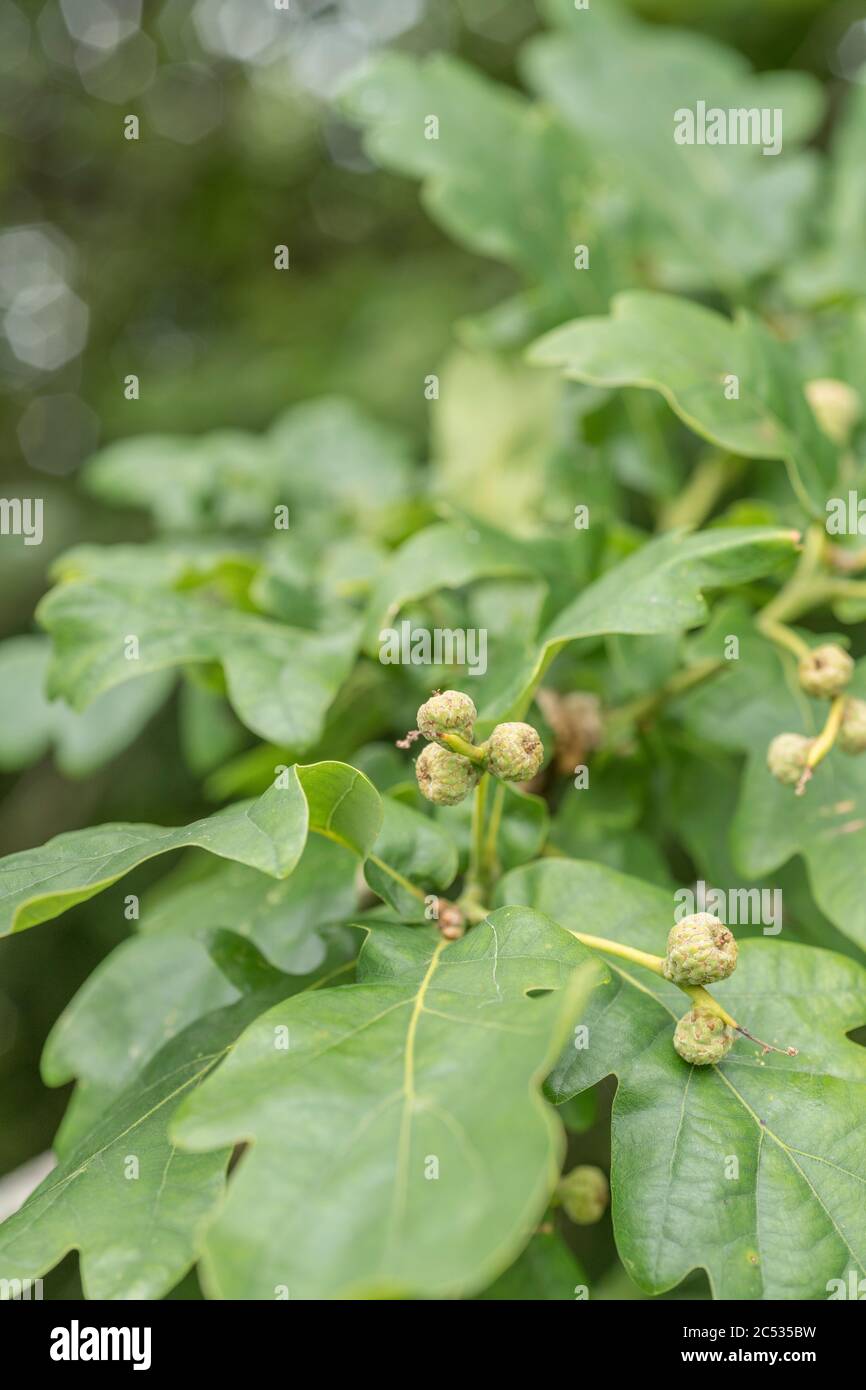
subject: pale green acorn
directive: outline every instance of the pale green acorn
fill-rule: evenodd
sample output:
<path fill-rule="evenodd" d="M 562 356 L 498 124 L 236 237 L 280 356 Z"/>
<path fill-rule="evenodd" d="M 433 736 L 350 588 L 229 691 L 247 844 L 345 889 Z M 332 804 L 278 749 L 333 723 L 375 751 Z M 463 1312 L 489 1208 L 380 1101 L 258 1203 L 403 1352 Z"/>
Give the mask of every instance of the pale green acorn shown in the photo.
<path fill-rule="evenodd" d="M 486 745 L 487 769 L 494 776 L 502 780 L 519 782 L 531 780 L 540 769 L 544 754 L 543 744 L 536 730 L 527 723 L 512 722 L 496 725 Z"/>
<path fill-rule="evenodd" d="M 664 976 L 676 984 L 705 985 L 727 978 L 736 967 L 738 951 L 737 943 L 729 929 L 714 914 L 698 913 L 683 918 L 673 926 L 668 936 L 667 953 L 664 965 Z"/>
<path fill-rule="evenodd" d="M 591 1225 L 599 1220 L 608 1206 L 610 1197 L 609 1186 L 606 1176 L 600 1168 L 590 1165 L 579 1165 L 561 1177 L 556 1189 L 556 1195 L 564 1211 L 571 1221 L 579 1225 Z"/>
<path fill-rule="evenodd" d="M 835 644 L 824 644 L 804 654 L 798 663 L 798 674 L 801 687 L 807 694 L 816 698 L 831 699 L 842 693 L 850 681 L 854 668 L 854 662 L 848 653 Z"/>
<path fill-rule="evenodd" d="M 852 697 L 846 700 L 838 736 L 839 745 L 847 753 L 855 755 L 866 751 L 866 701 Z"/>
<path fill-rule="evenodd" d="M 735 1040 L 735 1033 L 711 1010 L 698 1006 L 682 1016 L 676 1025 L 673 1040 L 675 1050 L 685 1061 L 695 1065 L 705 1065 L 716 1064 L 724 1058 Z"/>
<path fill-rule="evenodd" d="M 813 740 L 795 733 L 782 733 L 774 738 L 770 743 L 767 754 L 767 765 L 772 775 L 781 782 L 787 785 L 796 785 L 804 771 Z"/>
<path fill-rule="evenodd" d="M 417 782 L 421 792 L 431 802 L 442 805 L 454 805 L 462 802 L 475 786 L 480 776 L 478 767 L 467 759 L 435 743 L 429 743 L 422 751 L 415 764 Z"/>
<path fill-rule="evenodd" d="M 805 383 L 805 393 L 820 427 L 826 435 L 840 445 L 847 443 L 862 411 L 861 399 L 857 391 L 845 382 L 830 378 L 816 378 Z"/>
<path fill-rule="evenodd" d="M 474 703 L 468 695 L 458 691 L 446 691 L 430 698 L 419 709 L 416 716 L 418 729 L 428 740 L 439 741 L 443 734 L 450 733 L 458 735 L 466 741 L 471 743 L 477 712 Z"/>

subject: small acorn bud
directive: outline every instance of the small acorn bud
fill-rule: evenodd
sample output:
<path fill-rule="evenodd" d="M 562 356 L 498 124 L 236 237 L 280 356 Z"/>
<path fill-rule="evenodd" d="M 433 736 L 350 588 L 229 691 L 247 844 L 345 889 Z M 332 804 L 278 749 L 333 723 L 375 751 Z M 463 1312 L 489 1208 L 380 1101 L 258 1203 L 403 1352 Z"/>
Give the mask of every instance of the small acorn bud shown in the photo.
<path fill-rule="evenodd" d="M 476 707 L 470 697 L 459 691 L 447 691 L 433 696 L 420 707 L 417 713 L 417 727 L 428 740 L 438 741 L 443 734 L 450 733 L 458 735 L 471 743 L 474 725 L 477 715 Z"/>
<path fill-rule="evenodd" d="M 767 765 L 772 775 L 781 782 L 787 785 L 794 785 L 798 783 L 804 770 L 813 741 L 805 736 L 793 733 L 782 733 L 774 738 L 770 743 L 767 754 Z"/>
<path fill-rule="evenodd" d="M 850 655 L 840 647 L 833 644 L 825 644 L 805 653 L 798 663 L 798 674 L 801 687 L 807 694 L 816 698 L 832 699 L 842 693 L 850 681 L 854 668 L 854 663 Z"/>
<path fill-rule="evenodd" d="M 846 700 L 838 736 L 838 743 L 845 752 L 851 754 L 857 754 L 866 751 L 866 701 L 851 697 Z"/>
<path fill-rule="evenodd" d="M 601 1218 L 609 1203 L 610 1195 L 607 1178 L 601 1169 L 591 1165 L 579 1165 L 561 1177 L 556 1189 L 556 1194 L 564 1211 L 571 1221 L 579 1225 L 592 1225 Z"/>
<path fill-rule="evenodd" d="M 708 1065 L 717 1063 L 723 1059 L 735 1040 L 735 1033 L 723 1020 L 710 1010 L 699 1006 L 686 1013 L 677 1023 L 673 1040 L 675 1050 L 685 1061 L 695 1065 Z"/>
<path fill-rule="evenodd" d="M 513 722 L 496 725 L 486 745 L 488 770 L 493 776 L 506 781 L 527 781 L 536 775 L 542 764 L 544 753 L 543 744 L 536 730 L 526 723 Z"/>
<path fill-rule="evenodd" d="M 736 967 L 738 951 L 737 943 L 729 929 L 716 917 L 707 913 L 697 913 L 681 919 L 670 931 L 667 944 L 667 954 L 664 965 L 664 976 L 676 984 L 706 985 L 728 977 Z"/>
<path fill-rule="evenodd" d="M 827 436 L 839 445 L 845 445 L 849 440 L 851 433 L 861 414 L 861 403 L 859 393 L 846 383 L 833 378 L 818 378 L 805 383 L 805 394 L 821 429 Z"/>
<path fill-rule="evenodd" d="M 470 761 L 435 743 L 430 743 L 424 747 L 415 764 L 417 782 L 423 795 L 432 802 L 442 805 L 454 805 L 462 802 L 473 789 L 479 778 L 479 768 Z"/>

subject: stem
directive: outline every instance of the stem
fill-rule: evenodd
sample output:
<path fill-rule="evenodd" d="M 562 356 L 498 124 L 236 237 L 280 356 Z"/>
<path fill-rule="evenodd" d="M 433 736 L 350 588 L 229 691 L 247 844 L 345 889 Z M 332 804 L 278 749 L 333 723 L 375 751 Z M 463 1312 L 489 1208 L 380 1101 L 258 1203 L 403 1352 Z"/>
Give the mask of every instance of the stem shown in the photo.
<path fill-rule="evenodd" d="M 486 745 L 476 746 L 470 743 L 459 735 L 454 733 L 445 733 L 440 736 L 442 744 L 446 746 L 452 751 L 479 765 L 483 765 L 486 760 Z"/>
<path fill-rule="evenodd" d="M 505 804 L 506 788 L 504 783 L 498 782 L 493 796 L 482 859 L 482 865 L 484 874 L 487 879 L 492 879 L 497 870 L 497 846 L 498 836 Z"/>
<path fill-rule="evenodd" d="M 716 503 L 740 470 L 735 466 L 739 461 L 726 455 L 712 454 L 701 458 L 693 470 L 688 482 L 677 497 L 667 502 L 661 509 L 657 528 L 663 531 L 681 527 L 693 528 L 700 525 L 712 511 Z"/>
<path fill-rule="evenodd" d="M 713 1013 L 719 1017 L 729 1026 L 741 1031 L 740 1026 L 715 998 L 702 986 L 685 985 L 677 986 L 691 997 L 695 1006 L 703 1008 Z"/>
<path fill-rule="evenodd" d="M 795 794 L 799 796 L 803 794 L 815 768 L 830 751 L 836 740 L 844 713 L 846 698 L 843 694 L 833 700 L 824 726 L 821 732 L 813 742 L 808 755 L 805 767 L 795 789 Z"/>
<path fill-rule="evenodd" d="M 630 724 L 646 719 L 668 700 L 673 699 L 716 674 L 724 664 L 719 658 L 707 658 L 676 673 L 655 692 L 637 698 L 609 711 L 605 720 L 607 731 L 615 734 L 617 725 Z M 605 741 L 609 742 L 610 738 L 606 737 Z"/>
<path fill-rule="evenodd" d="M 664 977 L 664 959 L 660 957 L 609 939 L 572 930 L 571 934 L 584 945 L 642 966 Z M 722 1019 L 724 1023 L 760 1046 L 766 1051 L 775 1051 L 791 1056 L 798 1055 L 798 1049 L 793 1047 L 779 1048 L 755 1037 L 751 1032 L 737 1022 L 727 1010 L 702 986 L 678 984 L 679 988 L 691 998 L 694 1006 L 704 1008 Z M 483 916 L 487 910 L 478 908 Z"/>
<path fill-rule="evenodd" d="M 769 1051 L 777 1052 L 784 1055 L 793 1056 L 798 1055 L 798 1049 L 792 1046 L 780 1048 L 759 1039 L 741 1025 L 736 1025 L 738 1031 L 745 1037 L 761 1046 L 765 1053 Z"/>
<path fill-rule="evenodd" d="M 467 877 L 467 893 L 472 897 L 472 889 L 482 887 L 484 843 L 485 809 L 489 776 L 485 772 L 481 777 L 475 789 L 473 801 L 471 826 L 470 853 Z"/>
<path fill-rule="evenodd" d="M 375 854 L 370 853 L 366 856 L 368 861 L 374 864 L 398 883 L 405 890 L 423 902 L 426 902 L 426 896 L 424 892 L 403 875 L 389 865 Z"/>
<path fill-rule="evenodd" d="M 792 652 L 799 659 L 808 654 L 810 649 L 807 643 L 792 629 L 783 623 L 767 617 L 765 609 L 756 620 L 756 625 L 761 632 L 777 645 L 781 646 Z"/>
<path fill-rule="evenodd" d="M 612 940 L 575 931 L 571 932 L 583 944 L 587 946 L 627 960 L 651 970 L 658 975 L 663 975 L 664 958 L 654 955 Z"/>
<path fill-rule="evenodd" d="M 573 931 L 572 934 L 585 945 L 643 966 L 664 978 L 664 958 L 625 945 L 608 939 Z M 692 999 L 694 1004 L 709 1010 L 721 1018 L 728 1025 L 735 1028 L 740 1027 L 732 1017 L 707 990 L 700 986 L 686 985 L 677 986 Z"/>

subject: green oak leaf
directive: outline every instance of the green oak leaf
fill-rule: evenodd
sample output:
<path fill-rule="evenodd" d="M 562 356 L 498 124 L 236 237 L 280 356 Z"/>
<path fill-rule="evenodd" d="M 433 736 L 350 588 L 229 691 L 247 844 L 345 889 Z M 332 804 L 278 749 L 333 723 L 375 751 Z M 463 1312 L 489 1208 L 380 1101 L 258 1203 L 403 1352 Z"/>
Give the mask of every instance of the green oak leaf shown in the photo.
<path fill-rule="evenodd" d="M 528 546 L 501 532 L 463 520 L 435 524 L 415 533 L 394 552 L 375 585 L 370 598 L 365 622 L 364 645 L 370 653 L 379 651 L 382 631 L 392 626 L 401 609 L 411 602 L 443 589 L 456 589 L 482 578 L 532 573 L 534 561 Z"/>
<path fill-rule="evenodd" d="M 421 62 L 392 51 L 381 56 L 344 89 L 343 104 L 351 118 L 366 129 L 365 149 L 378 164 L 424 180 L 423 198 L 429 213 L 457 240 L 480 254 L 511 264 L 537 292 L 529 302 L 517 301 L 516 317 L 549 320 L 579 306 L 596 290 L 591 277 L 574 274 L 572 237 L 569 231 L 586 199 L 586 174 L 592 160 L 579 141 L 547 113 L 507 86 L 495 84 L 456 59 L 439 53 Z M 438 139 L 426 135 L 429 113 L 439 113 Z"/>
<path fill-rule="evenodd" d="M 256 734 L 299 752 L 312 746 L 321 735 L 327 710 L 352 667 L 358 644 L 358 624 L 351 615 L 338 609 L 329 632 L 294 628 L 216 603 L 203 594 L 142 587 L 132 579 L 67 582 L 50 592 L 39 606 L 38 619 L 53 639 L 54 657 L 49 678 L 49 694 L 63 697 L 79 711 L 104 692 L 146 673 L 194 663 L 217 662 L 223 665 L 229 700 L 242 722 Z M 137 656 L 129 656 L 129 637 L 137 639 Z"/>
<path fill-rule="evenodd" d="M 253 945 L 226 932 L 215 932 L 211 949 L 220 966 L 244 992 L 238 1001 L 201 1018 L 168 1043 L 67 1154 L 19 1210 L 0 1226 L 0 1280 L 39 1278 L 73 1249 L 78 1250 L 84 1294 L 91 1299 L 157 1299 L 169 1292 L 196 1260 L 205 1228 L 222 1200 L 230 1148 L 201 1155 L 180 1153 L 167 1132 L 179 1105 L 229 1053 L 241 1031 L 275 1001 L 333 980 L 349 969 L 340 953 L 321 967 L 314 980 L 282 975 L 266 962 Z"/>
<path fill-rule="evenodd" d="M 858 963 L 834 953 L 766 938 L 741 941 L 737 971 L 711 991 L 739 1021 L 768 1042 L 799 1047 L 797 1057 L 768 1053 L 740 1038 L 720 1066 L 699 1068 L 686 1065 L 672 1049 L 673 1026 L 689 1001 L 677 988 L 635 965 L 611 959 L 611 980 L 593 994 L 582 1019 L 588 1030 L 586 1047 L 567 1046 L 551 1074 L 550 1092 L 561 1101 L 613 1073 L 620 1079 L 612 1116 L 612 1191 L 614 1228 L 619 1252 L 629 1274 L 646 1292 L 663 1293 L 697 1268 L 706 1269 L 716 1299 L 823 1299 L 830 1281 L 852 1269 L 866 1275 L 866 1204 L 863 1199 L 866 1051 L 844 1036 L 866 1019 L 866 972 Z M 532 906 L 570 929 L 605 936 L 659 955 L 673 920 L 672 894 L 594 864 L 554 859 L 517 870 L 499 884 L 498 901 Z"/>
<path fill-rule="evenodd" d="M 820 429 L 804 394 L 802 377 L 791 348 L 774 338 L 758 320 L 743 310 L 733 321 L 708 308 L 674 296 L 631 290 L 614 297 L 610 318 L 581 318 L 552 331 L 533 345 L 530 359 L 540 366 L 559 366 L 568 378 L 610 387 L 639 386 L 660 392 L 677 415 L 696 433 L 736 455 L 783 461 L 797 498 L 809 513 L 823 518 L 825 501 L 833 486 L 837 467 L 837 449 Z M 729 398 L 726 389 L 732 376 L 738 379 L 738 396 Z"/>
<path fill-rule="evenodd" d="M 58 1087 L 74 1079 L 78 1082 L 53 1146 L 64 1153 L 88 1130 L 116 1096 L 164 1044 L 203 1015 L 236 1001 L 239 991 L 201 947 L 202 936 L 216 927 L 230 929 L 236 936 L 251 940 L 273 965 L 287 975 L 305 975 L 321 966 L 327 951 L 321 925 L 349 919 L 355 907 L 356 860 L 346 849 L 313 835 L 289 878 L 279 881 L 246 866 L 203 858 L 193 879 L 185 865 L 142 899 L 138 933 L 116 947 L 95 969 L 68 1004 L 50 1032 L 42 1054 L 41 1069 L 45 1084 Z"/>
<path fill-rule="evenodd" d="M 845 295 L 862 299 L 866 289 L 862 250 L 862 227 L 866 218 L 866 202 L 862 174 L 866 151 L 866 91 L 856 82 L 847 82 L 842 110 L 834 124 L 831 140 L 828 185 L 822 204 L 820 227 L 816 249 L 788 265 L 784 278 L 785 285 L 801 304 L 825 304 Z"/>
<path fill-rule="evenodd" d="M 139 864 L 171 850 L 194 847 L 249 866 L 280 880 L 290 875 L 301 856 L 309 830 L 320 833 L 364 858 L 379 834 L 382 814 L 381 798 L 363 774 L 343 763 L 327 762 L 287 770 L 282 781 L 255 800 L 236 803 L 185 827 L 170 828 L 141 824 L 111 824 L 61 834 L 40 847 L 13 854 L 0 861 L 0 936 L 47 921 L 102 891 Z"/>
<path fill-rule="evenodd" d="M 425 895 L 448 889 L 458 874 L 458 855 L 455 841 L 436 820 L 386 795 L 382 800 L 383 822 L 379 837 L 365 863 L 364 872 L 369 886 L 395 910 L 403 921 L 423 921 L 425 917 Z"/>
<path fill-rule="evenodd" d="M 595 153 L 610 177 L 652 220 L 648 253 L 662 262 L 663 275 L 692 286 L 713 285 L 737 295 L 748 281 L 781 264 L 799 247 L 818 174 L 814 158 L 795 148 L 821 121 L 822 93 L 816 80 L 803 72 L 751 73 L 745 58 L 706 35 L 640 22 L 611 0 L 577 10 L 571 0 L 547 0 L 544 9 L 561 30 L 535 38 L 524 51 L 522 66 L 530 85 Z M 675 111 L 695 108 L 700 99 L 709 107 L 780 110 L 782 149 L 767 158 L 755 142 L 679 144 L 675 139 Z"/>
<path fill-rule="evenodd" d="M 64 775 L 77 778 L 89 775 L 132 743 L 169 695 L 173 676 L 164 672 L 154 672 L 134 683 L 106 692 L 82 712 L 74 712 L 63 701 L 50 701 L 43 695 L 50 656 L 50 643 L 38 635 L 11 638 L 0 646 L 0 771 L 14 771 L 29 766 L 53 748 L 57 766 Z"/>
<path fill-rule="evenodd" d="M 147 508 L 160 528 L 169 533 L 229 530 L 264 531 L 273 528 L 275 505 L 324 508 L 338 502 L 341 509 L 362 515 L 405 494 L 413 464 L 408 443 L 398 431 L 370 420 L 354 403 L 335 397 L 325 397 L 290 408 L 264 436 L 222 429 L 199 437 L 150 435 L 114 442 L 91 459 L 84 471 L 84 484 L 93 495 L 111 504 Z"/>
<path fill-rule="evenodd" d="M 226 1204 L 208 1236 L 202 1274 L 209 1292 L 225 1298 L 273 1298 L 280 1287 L 292 1298 L 446 1296 L 483 1289 L 523 1248 L 549 1197 L 564 1152 L 561 1124 L 541 1099 L 537 1087 L 599 975 L 585 952 L 552 923 L 534 912 L 509 909 L 493 914 L 459 942 L 446 943 L 431 929 L 373 925 L 358 962 L 357 983 L 274 1008 L 250 1027 L 223 1074 L 181 1109 L 172 1132 L 183 1148 L 204 1151 L 243 1140 L 251 1146 L 233 1175 Z M 275 1029 L 288 1029 L 288 1049 L 275 1047 Z"/>
<path fill-rule="evenodd" d="M 659 634 L 684 631 L 707 621 L 709 610 L 702 592 L 707 589 L 732 587 L 773 571 L 794 555 L 798 533 L 775 528 L 749 527 L 721 527 L 691 534 L 671 533 L 655 538 L 591 584 L 552 620 L 542 633 L 536 653 L 518 671 L 507 689 L 497 697 L 495 708 L 482 710 L 485 717 L 519 717 L 524 713 L 532 691 L 556 655 L 571 641 L 613 634 Z"/>
<path fill-rule="evenodd" d="M 738 804 L 730 829 L 730 846 L 736 868 L 748 879 L 763 879 L 796 855 L 802 856 L 817 906 L 850 939 L 866 949 L 866 903 L 863 898 L 860 866 L 866 853 L 866 761 L 834 748 L 819 766 L 802 797 L 773 778 L 766 767 L 767 748 L 774 735 L 788 731 L 816 737 L 826 717 L 826 703 L 809 699 L 798 687 L 795 658 L 777 648 L 750 629 L 730 621 L 727 631 L 740 637 L 740 660 L 729 662 L 717 679 L 681 698 L 677 707 L 689 730 L 749 757 L 740 783 Z M 866 698 L 866 662 L 860 661 L 849 688 L 852 695 Z"/>
<path fill-rule="evenodd" d="M 588 1297 L 588 1282 L 585 1272 L 560 1235 L 554 1232 L 540 1231 L 534 1235 L 516 1262 L 482 1293 L 476 1296 L 479 1301 L 572 1301 Z"/>

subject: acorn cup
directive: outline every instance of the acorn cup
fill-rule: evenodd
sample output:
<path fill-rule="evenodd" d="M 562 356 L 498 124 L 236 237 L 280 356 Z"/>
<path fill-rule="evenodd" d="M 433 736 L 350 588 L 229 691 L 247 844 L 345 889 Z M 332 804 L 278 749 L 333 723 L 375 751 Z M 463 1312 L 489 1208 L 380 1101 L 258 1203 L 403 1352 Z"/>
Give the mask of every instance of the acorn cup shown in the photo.
<path fill-rule="evenodd" d="M 674 1048 L 684 1061 L 699 1066 L 716 1064 L 723 1059 L 735 1041 L 735 1033 L 720 1017 L 707 1008 L 697 1006 L 681 1017 L 676 1026 L 673 1039 Z"/>
<path fill-rule="evenodd" d="M 670 930 L 663 975 L 677 985 L 706 985 L 727 978 L 736 968 L 738 949 L 733 933 L 716 917 L 707 913 L 697 913 L 682 919 Z"/>

